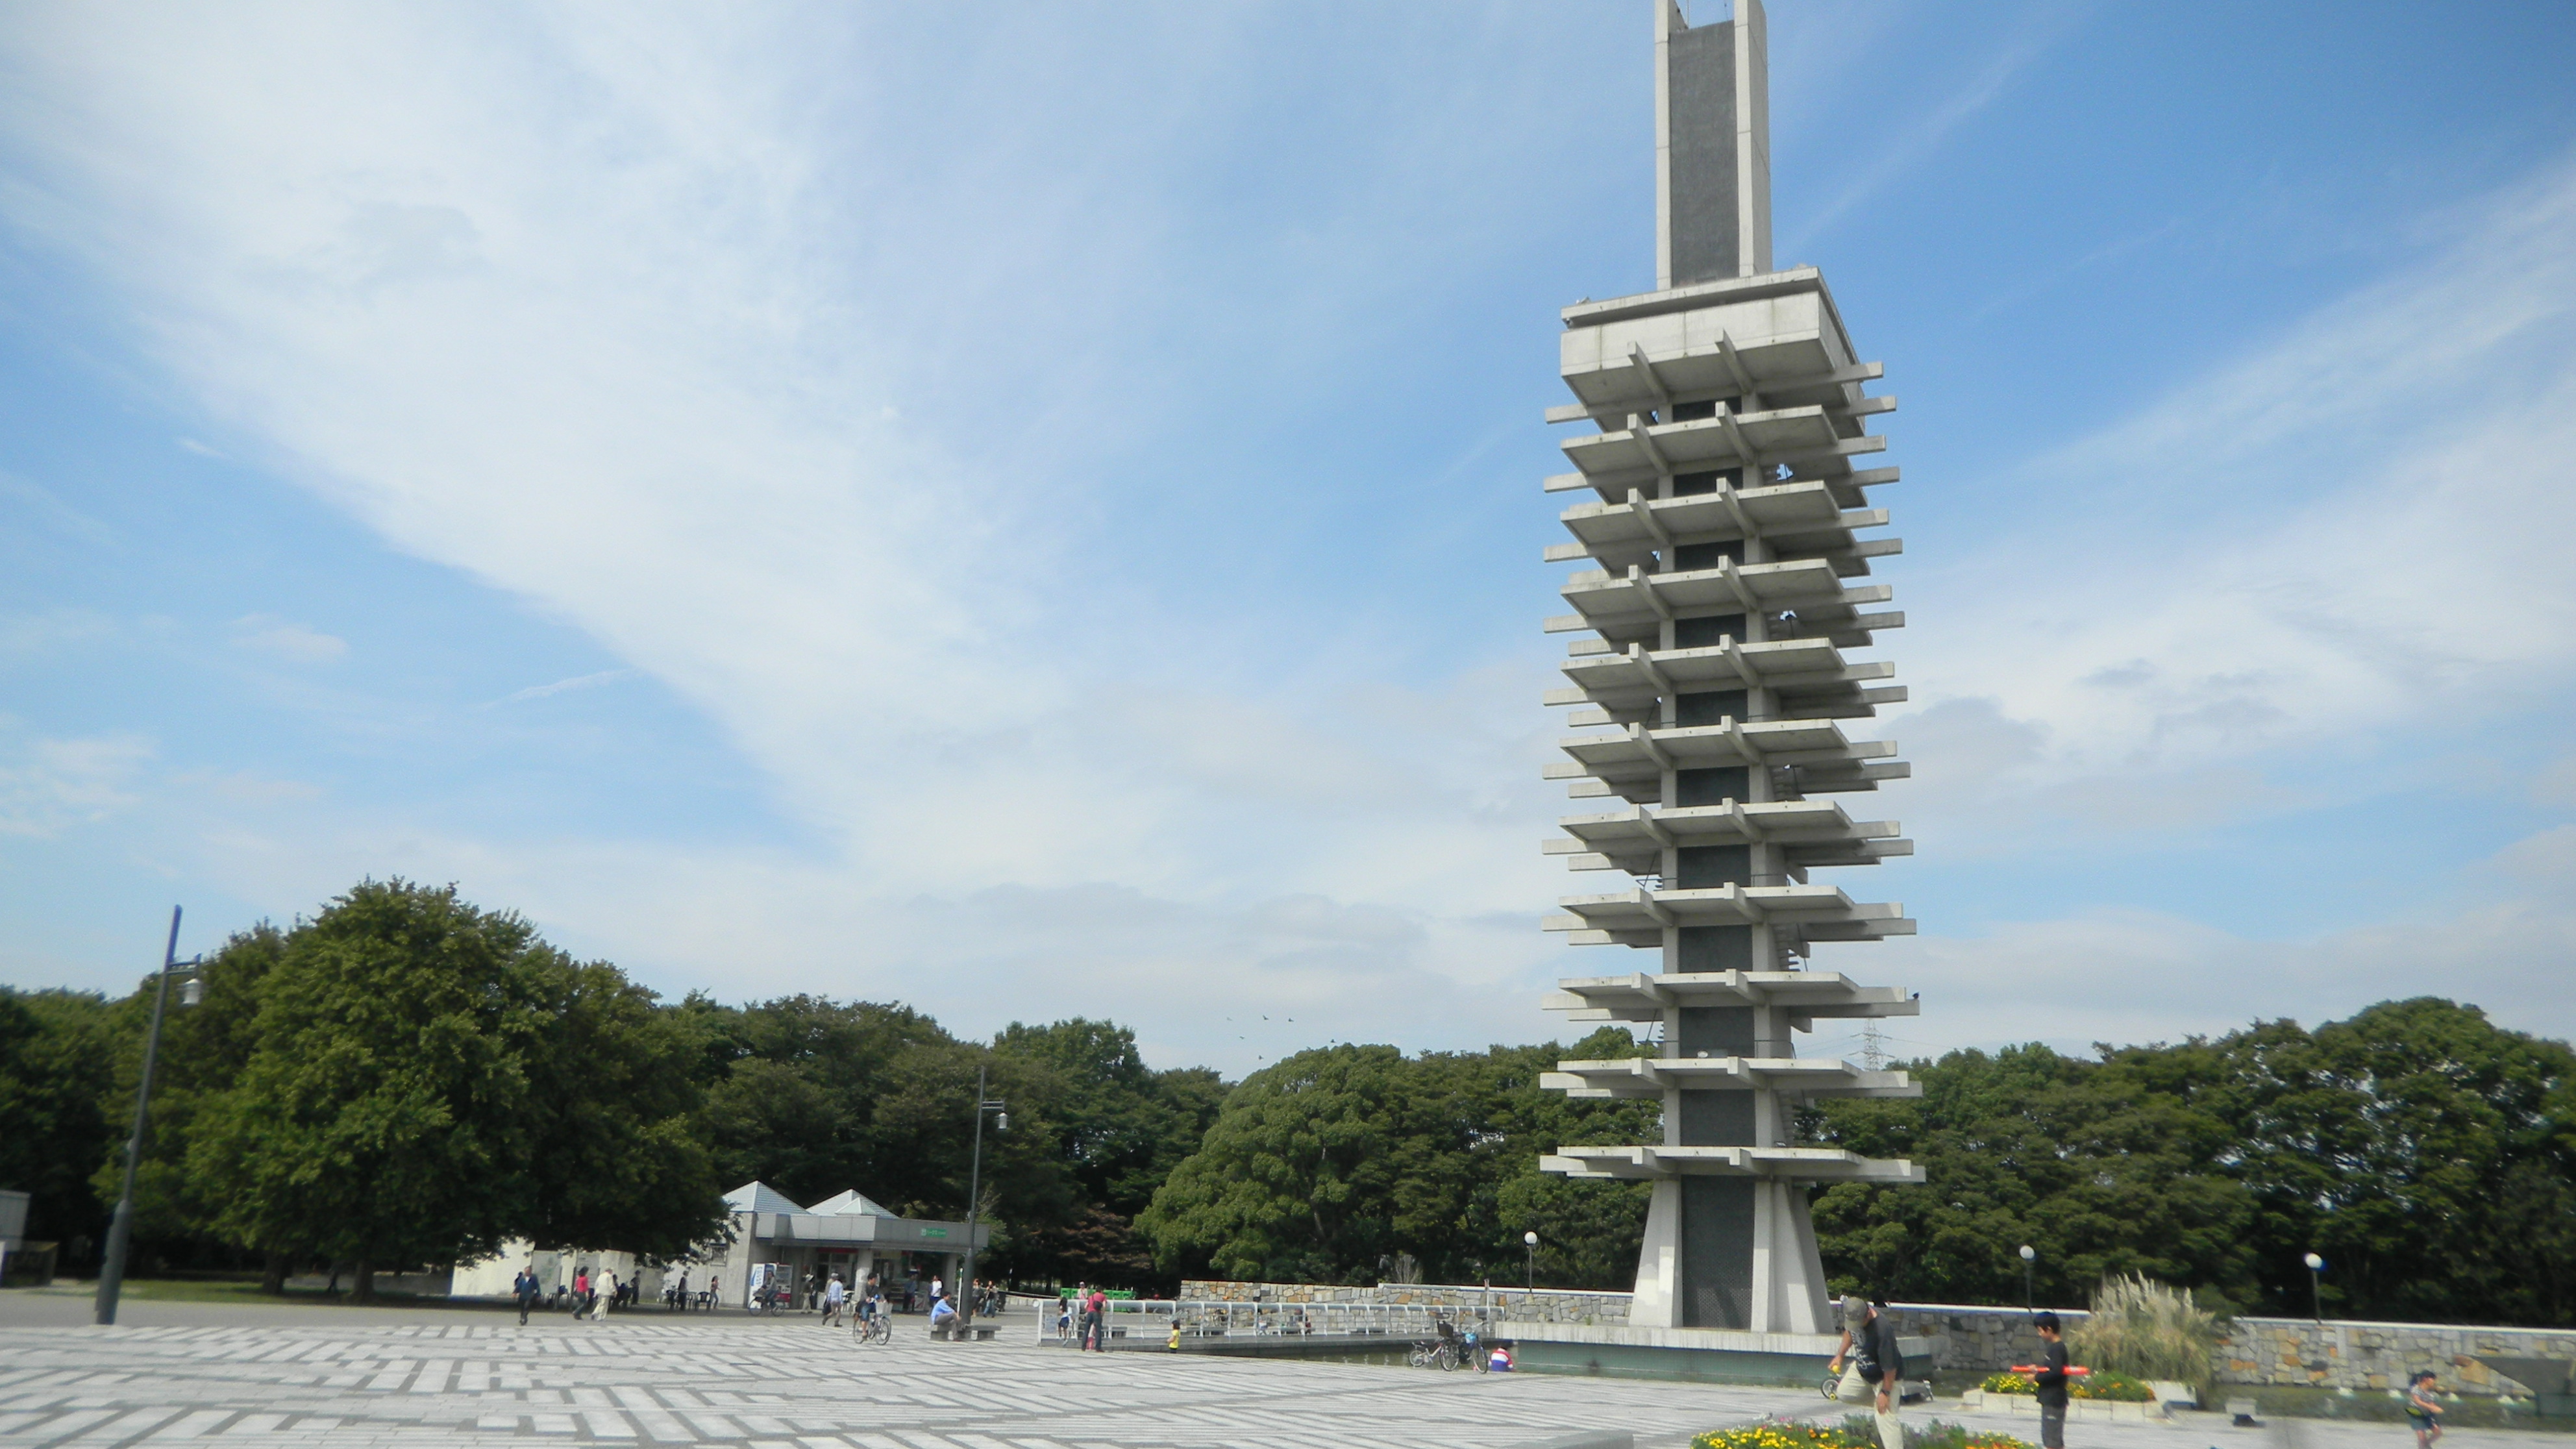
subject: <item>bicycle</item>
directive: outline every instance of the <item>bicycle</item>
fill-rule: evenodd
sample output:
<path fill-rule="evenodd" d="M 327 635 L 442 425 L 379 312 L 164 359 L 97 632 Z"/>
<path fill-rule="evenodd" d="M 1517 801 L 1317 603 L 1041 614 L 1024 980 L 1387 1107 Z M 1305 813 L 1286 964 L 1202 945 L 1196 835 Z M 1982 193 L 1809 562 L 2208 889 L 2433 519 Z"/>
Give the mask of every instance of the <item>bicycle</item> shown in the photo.
<path fill-rule="evenodd" d="M 1449 1371 L 1459 1366 L 1454 1343 L 1444 1340 L 1421 1340 L 1414 1345 L 1408 1357 L 1408 1366 Z"/>
<path fill-rule="evenodd" d="M 884 1313 L 875 1313 L 858 1320 L 854 1333 L 855 1343 L 860 1346 L 890 1343 L 892 1338 L 891 1316 Z"/>

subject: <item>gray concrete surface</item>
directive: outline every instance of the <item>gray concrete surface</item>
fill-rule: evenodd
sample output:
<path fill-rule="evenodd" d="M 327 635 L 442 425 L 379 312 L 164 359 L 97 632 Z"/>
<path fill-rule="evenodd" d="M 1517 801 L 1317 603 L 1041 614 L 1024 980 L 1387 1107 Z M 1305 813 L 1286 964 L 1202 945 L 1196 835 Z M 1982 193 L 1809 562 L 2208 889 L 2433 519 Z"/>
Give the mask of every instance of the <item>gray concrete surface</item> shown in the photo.
<path fill-rule="evenodd" d="M 1604 1425 L 1634 1431 L 1641 1449 L 1684 1444 L 1692 1433 L 1765 1416 L 1833 1416 L 1842 1411 L 1807 1392 L 1186 1356 L 1084 1355 L 1022 1343 L 932 1344 L 913 1320 L 892 1346 L 863 1348 L 807 1318 L 664 1320 L 645 1312 L 593 1325 L 552 1319 L 521 1330 L 509 1316 L 466 1311 L 147 1305 L 133 1324 L 106 1330 L 51 1322 L 58 1305 L 15 1293 L 0 1299 L 0 1446 L 110 1446 L 201 1441 L 232 1445 L 472 1446 L 527 1439 L 885 1449 L 1110 1449 L 1513 1446 Z M 2232 1431 L 2214 1416 L 2182 1427 L 2081 1428 L 2071 1436 L 2080 1449 L 2405 1449 L 2402 1428 L 2316 1424 Z M 2560 1436 L 2468 1432 L 2452 1435 L 2452 1449 L 2523 1439 L 2558 1449 Z M 2029 1424 L 1997 1419 L 1990 1427 L 2028 1432 Z"/>

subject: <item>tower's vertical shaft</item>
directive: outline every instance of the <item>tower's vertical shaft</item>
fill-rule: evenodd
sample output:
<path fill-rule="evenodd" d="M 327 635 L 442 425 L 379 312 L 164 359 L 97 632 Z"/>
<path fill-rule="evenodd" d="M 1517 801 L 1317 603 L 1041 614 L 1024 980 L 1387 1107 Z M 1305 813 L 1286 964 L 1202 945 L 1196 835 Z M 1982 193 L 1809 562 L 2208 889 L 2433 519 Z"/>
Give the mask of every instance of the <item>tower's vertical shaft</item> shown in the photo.
<path fill-rule="evenodd" d="M 1714 280 L 1767 273 L 1772 269 L 1766 25 L 1761 0 L 1738 0 L 1732 20 L 1696 27 L 1688 27 L 1676 0 L 1655 0 L 1658 291 Z"/>
<path fill-rule="evenodd" d="M 1671 0 L 1652 0 L 1656 22 L 1658 291 L 1566 309 L 1560 372 L 1578 402 L 1550 416 L 1598 429 L 1563 445 L 1576 471 L 1547 480 L 1548 490 L 1592 495 L 1560 516 L 1574 538 L 1549 558 L 1589 563 L 1562 590 L 1573 610 L 1546 627 L 1575 634 L 1553 703 L 1574 706 L 1560 777 L 1573 795 L 1621 807 L 1562 820 L 1569 838 L 1548 844 L 1575 869 L 1625 872 L 1629 890 L 1569 897 L 1548 924 L 1574 942 L 1652 950 L 1654 971 L 1569 979 L 1549 1004 L 1584 1019 L 1660 1026 L 1655 1055 L 1565 1062 L 1546 1081 L 1577 1096 L 1653 1098 L 1664 1108 L 1661 1143 L 1563 1147 L 1545 1165 L 1574 1176 L 1642 1179 L 1654 1183 L 1629 1324 L 1641 1330 L 1704 1330 L 1708 1352 L 1750 1352 L 1725 1334 L 1823 1334 L 1831 1325 L 1806 1193 L 1813 1182 L 1922 1180 L 1915 1166 L 1797 1142 L 1797 1108 L 1815 1097 L 1917 1095 L 1904 1073 L 1796 1055 L 1795 1036 L 1817 1022 L 1913 1013 L 1909 995 L 1808 967 L 1817 944 L 1910 933 L 1901 905 L 1859 902 L 1810 873 L 1910 853 L 1894 822 L 1854 820 L 1830 799 L 1906 775 L 1890 744 L 1848 738 L 1840 725 L 1904 697 L 1889 664 L 1848 658 L 1905 621 L 1868 577 L 1871 559 L 1898 552 L 1866 490 L 1896 482 L 1896 469 L 1853 466 L 1883 445 L 1865 423 L 1895 404 L 1863 392 L 1880 368 L 1860 361 L 1819 273 L 1771 267 L 1765 33 L 1760 0 L 1739 0 L 1729 21 L 1693 27 Z"/>

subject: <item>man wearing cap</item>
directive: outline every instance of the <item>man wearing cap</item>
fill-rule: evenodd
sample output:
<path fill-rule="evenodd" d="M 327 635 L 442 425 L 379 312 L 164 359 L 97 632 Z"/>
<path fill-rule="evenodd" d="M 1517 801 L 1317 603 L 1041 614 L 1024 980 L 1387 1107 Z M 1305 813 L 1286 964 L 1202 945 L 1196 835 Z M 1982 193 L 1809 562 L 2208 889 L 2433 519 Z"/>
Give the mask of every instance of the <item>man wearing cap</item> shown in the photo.
<path fill-rule="evenodd" d="M 1843 1402 L 1859 1402 L 1865 1393 L 1872 1399 L 1882 1449 L 1904 1449 L 1903 1431 L 1898 1415 L 1904 1361 L 1897 1344 L 1894 1322 L 1886 1315 L 1883 1300 L 1864 1301 L 1856 1294 L 1843 1299 L 1844 1336 L 1834 1362 L 1838 1366 L 1849 1360 L 1835 1397 Z"/>

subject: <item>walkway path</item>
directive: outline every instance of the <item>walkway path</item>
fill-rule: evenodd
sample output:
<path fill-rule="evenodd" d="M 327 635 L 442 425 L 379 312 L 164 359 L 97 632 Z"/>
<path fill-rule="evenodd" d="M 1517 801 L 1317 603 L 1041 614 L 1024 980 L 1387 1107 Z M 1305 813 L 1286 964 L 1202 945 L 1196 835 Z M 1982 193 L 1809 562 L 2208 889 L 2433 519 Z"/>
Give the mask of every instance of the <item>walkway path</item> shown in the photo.
<path fill-rule="evenodd" d="M 381 1446 L 432 1449 L 547 1438 L 628 1445 L 760 1445 L 788 1449 L 1326 1449 L 1509 1449 L 1584 1428 L 1628 1428 L 1642 1449 L 1681 1444 L 1694 1432 L 1772 1414 L 1835 1413 L 1810 1392 L 1706 1387 L 1520 1374 L 1487 1375 L 1287 1361 L 1131 1354 L 1089 1355 L 1013 1343 L 929 1344 L 915 1323 L 895 1345 L 863 1349 L 807 1319 L 663 1321 L 645 1313 L 600 1324 L 437 1321 L 96 1328 L 0 1325 L 0 1445 L 96 1448 L 133 1444 Z M 2259 1430 L 2225 1430 L 2212 1415 L 2193 1428 L 2079 1428 L 2075 1449 L 2408 1449 L 2401 1430 L 2301 1424 L 2295 1443 Z M 2521 1438 L 2562 1449 L 2564 1436 L 2459 1434 L 2448 1449 Z"/>

